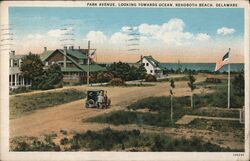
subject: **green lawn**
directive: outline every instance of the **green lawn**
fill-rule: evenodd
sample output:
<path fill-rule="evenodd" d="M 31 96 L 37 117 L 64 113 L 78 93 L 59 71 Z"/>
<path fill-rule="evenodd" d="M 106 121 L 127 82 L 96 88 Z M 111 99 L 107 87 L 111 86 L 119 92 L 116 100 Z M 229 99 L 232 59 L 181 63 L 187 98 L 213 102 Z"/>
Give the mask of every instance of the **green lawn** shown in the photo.
<path fill-rule="evenodd" d="M 81 99 L 85 98 L 86 95 L 84 91 L 75 90 L 71 89 L 72 90 L 64 90 L 52 92 L 45 92 L 37 94 L 21 95 L 11 96 L 10 99 L 10 119 L 15 118 L 20 116 L 24 114 L 35 110 L 62 104 Z"/>

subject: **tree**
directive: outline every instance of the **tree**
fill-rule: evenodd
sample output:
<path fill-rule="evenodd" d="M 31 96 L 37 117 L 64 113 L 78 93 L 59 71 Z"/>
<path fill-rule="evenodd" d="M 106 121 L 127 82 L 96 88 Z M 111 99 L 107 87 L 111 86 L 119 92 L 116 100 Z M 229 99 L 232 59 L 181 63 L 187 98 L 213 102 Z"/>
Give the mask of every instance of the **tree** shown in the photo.
<path fill-rule="evenodd" d="M 61 85 L 62 84 L 63 76 L 62 71 L 61 73 L 61 68 L 58 64 L 54 64 L 50 66 L 49 67 L 47 70 L 45 70 L 44 74 L 40 77 L 38 78 L 43 79 L 40 82 L 40 84 L 38 86 L 39 89 L 43 89 L 43 90 L 47 89 L 51 89 Z"/>
<path fill-rule="evenodd" d="M 171 122 L 173 118 L 173 103 L 172 102 L 173 96 L 174 92 L 173 94 L 173 90 L 175 87 L 174 81 L 175 80 L 171 79 L 170 84 L 171 89 L 170 90 L 171 106 Z"/>
<path fill-rule="evenodd" d="M 138 67 L 136 71 L 138 79 L 141 80 L 140 82 L 142 85 L 142 81 L 144 78 L 145 80 L 146 75 L 147 75 L 145 67 L 142 65 L 140 65 L 139 68 Z"/>
<path fill-rule="evenodd" d="M 194 83 L 196 80 L 192 74 L 191 73 L 190 71 L 188 78 L 189 78 L 188 86 L 190 87 L 191 93 L 191 106 L 193 109 L 193 91 L 196 87 Z"/>
<path fill-rule="evenodd" d="M 237 75 L 235 76 L 233 81 L 232 82 L 233 86 L 236 91 L 236 93 L 240 96 L 244 96 L 244 75 L 243 71 L 241 72 Z"/>
<path fill-rule="evenodd" d="M 24 78 L 31 80 L 32 84 L 33 85 L 31 86 L 36 88 L 37 85 L 40 84 L 42 79 L 41 78 L 44 73 L 43 67 L 44 67 L 43 63 L 40 58 L 39 55 L 33 54 L 30 51 L 29 55 L 25 56 L 22 60 L 22 63 L 20 69 Z"/>
<path fill-rule="evenodd" d="M 127 63 L 120 62 L 116 63 L 116 62 L 107 67 L 108 71 L 110 71 L 114 76 L 114 78 L 121 78 L 123 80 L 128 81 L 133 80 L 144 79 L 146 75 L 146 71 L 144 67 L 142 66 L 137 67 L 135 66 L 131 66 Z"/>
<path fill-rule="evenodd" d="M 130 70 L 130 67 L 128 63 L 124 63 L 120 62 L 116 63 L 116 62 L 112 64 L 107 68 L 112 74 L 113 74 L 115 78 L 121 78 L 123 80 L 127 80 L 128 75 Z"/>

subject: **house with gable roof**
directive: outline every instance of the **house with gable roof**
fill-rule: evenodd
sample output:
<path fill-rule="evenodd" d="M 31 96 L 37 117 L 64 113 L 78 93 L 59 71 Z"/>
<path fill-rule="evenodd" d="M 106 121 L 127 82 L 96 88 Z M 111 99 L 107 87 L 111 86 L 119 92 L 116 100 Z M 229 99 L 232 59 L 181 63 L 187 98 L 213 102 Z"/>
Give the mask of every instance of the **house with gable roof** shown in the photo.
<path fill-rule="evenodd" d="M 166 74 L 165 73 L 164 71 L 167 69 L 163 66 L 162 65 L 162 64 L 156 60 L 151 56 L 143 56 L 140 58 L 142 59 L 137 62 L 138 64 L 142 64 L 145 68 L 147 72 L 147 74 L 149 74 L 153 75 L 157 77 L 161 77 Z"/>
<path fill-rule="evenodd" d="M 84 79 L 87 75 L 88 68 L 87 61 L 88 63 L 88 58 L 87 53 L 88 55 L 88 49 L 82 49 L 79 47 L 78 49 L 74 49 L 74 47 L 72 46 L 68 48 L 64 46 L 64 49 L 48 50 L 45 46 L 42 54 L 40 54 L 40 57 L 46 67 L 55 63 L 56 63 L 61 66 L 61 70 L 64 76 L 62 81 L 69 82 L 79 82 L 79 81 Z M 99 65 L 91 59 L 90 58 L 90 62 L 89 71 L 92 73 L 106 71 L 106 68 L 103 67 Z"/>
<path fill-rule="evenodd" d="M 20 69 L 22 63 L 22 59 L 26 56 L 24 55 L 16 55 L 14 50 L 9 53 L 9 89 L 12 90 L 22 87 L 30 87 L 31 85 L 31 81 L 23 77 L 22 73 Z"/>

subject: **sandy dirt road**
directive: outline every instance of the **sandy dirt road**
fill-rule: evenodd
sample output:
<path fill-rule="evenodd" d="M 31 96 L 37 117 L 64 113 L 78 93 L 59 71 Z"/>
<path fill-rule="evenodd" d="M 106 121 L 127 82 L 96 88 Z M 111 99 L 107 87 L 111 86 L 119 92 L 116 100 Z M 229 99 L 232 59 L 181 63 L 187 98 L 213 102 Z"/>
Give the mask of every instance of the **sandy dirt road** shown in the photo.
<path fill-rule="evenodd" d="M 39 136 L 53 131 L 56 132 L 60 131 L 62 129 L 69 131 L 76 131 L 95 130 L 97 127 L 87 125 L 82 122 L 82 119 L 84 119 L 117 110 L 125 109 L 127 105 L 140 99 L 152 96 L 165 96 L 169 95 L 169 83 L 158 83 L 154 86 L 140 87 L 78 87 L 81 88 L 101 88 L 107 90 L 108 94 L 112 101 L 112 105 L 110 109 L 88 109 L 84 107 L 85 100 L 80 100 L 64 104 L 35 111 L 31 113 L 15 119 L 10 120 L 10 138 L 18 136 Z M 176 96 L 190 95 L 190 91 L 187 86 L 187 81 L 182 81 L 180 82 L 176 82 Z M 204 92 L 204 89 L 199 89 L 194 92 L 199 93 Z"/>

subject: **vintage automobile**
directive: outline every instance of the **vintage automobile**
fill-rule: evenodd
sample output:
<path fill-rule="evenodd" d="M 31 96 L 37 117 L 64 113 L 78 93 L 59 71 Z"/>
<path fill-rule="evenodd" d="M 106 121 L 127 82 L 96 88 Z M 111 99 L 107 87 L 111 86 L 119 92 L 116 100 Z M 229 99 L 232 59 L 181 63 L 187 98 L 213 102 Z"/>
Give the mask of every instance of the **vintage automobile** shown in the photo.
<path fill-rule="evenodd" d="M 107 92 L 103 90 L 88 90 L 87 92 L 87 96 L 85 104 L 86 109 L 87 108 L 97 108 L 95 107 L 104 108 L 108 108 L 110 106 L 111 102 L 110 97 L 109 99 L 107 95 L 107 97 L 102 103 L 98 105 L 97 100 L 98 100 L 98 96 L 101 94 L 103 94 Z"/>

